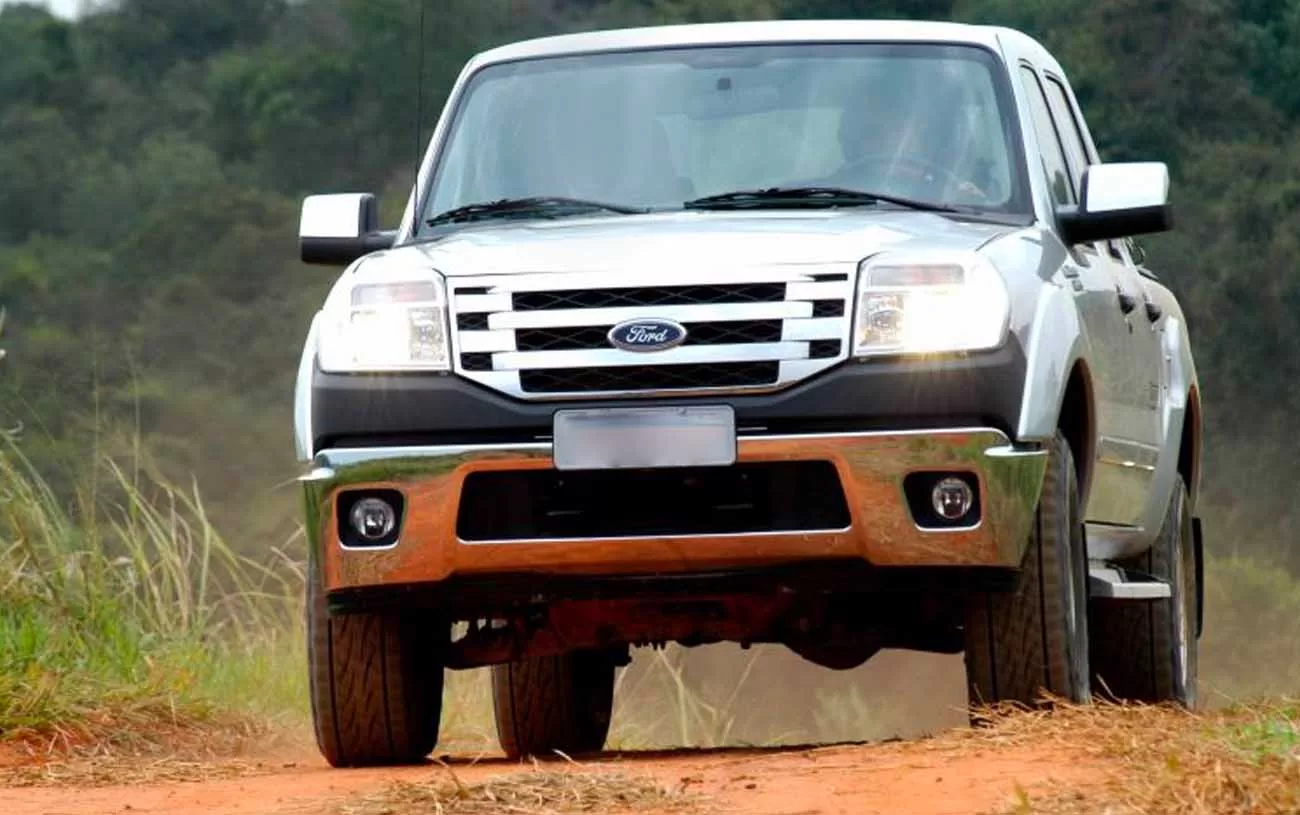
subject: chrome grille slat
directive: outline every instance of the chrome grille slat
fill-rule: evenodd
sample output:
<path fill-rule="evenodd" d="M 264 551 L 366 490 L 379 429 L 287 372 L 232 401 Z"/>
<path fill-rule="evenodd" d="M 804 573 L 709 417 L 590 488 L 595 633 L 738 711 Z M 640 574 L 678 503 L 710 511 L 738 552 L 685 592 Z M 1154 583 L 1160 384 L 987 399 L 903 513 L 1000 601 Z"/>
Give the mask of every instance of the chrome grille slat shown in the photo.
<path fill-rule="evenodd" d="M 678 364 L 720 362 L 775 361 L 808 357 L 807 342 L 776 342 L 739 344 L 712 346 L 681 346 L 652 354 L 623 351 L 615 348 L 525 352 L 503 352 L 494 354 L 494 368 L 498 370 L 524 370 L 591 367 L 665 366 Z"/>
<path fill-rule="evenodd" d="M 786 341 L 834 339 L 840 338 L 843 331 L 844 318 L 828 317 L 825 318 L 793 319 L 784 321 L 781 340 Z"/>
<path fill-rule="evenodd" d="M 453 348 L 457 374 L 523 400 L 771 391 L 820 373 L 847 358 L 852 275 L 837 268 L 800 269 L 732 269 L 702 273 L 532 273 L 448 279 Z M 612 327 L 624 321 L 653 318 L 674 320 L 687 327 L 686 342 L 671 349 L 641 353 L 611 347 L 606 336 Z"/>
<path fill-rule="evenodd" d="M 733 268 L 711 269 L 704 275 L 674 271 L 666 273 L 662 268 L 647 270 L 643 268 L 612 273 L 608 271 L 578 272 L 531 273 L 500 275 L 487 275 L 458 284 L 458 288 L 478 288 L 514 292 L 552 291 L 670 286 L 680 287 L 769 283 L 788 283 L 795 280 L 813 282 L 815 275 L 778 268 Z"/>
<path fill-rule="evenodd" d="M 575 327 L 597 325 L 612 325 L 625 321 L 652 316 L 684 323 L 738 321 L 767 319 L 810 318 L 814 313 L 813 302 L 786 301 L 766 303 L 741 303 L 716 305 L 640 306 L 609 308 L 547 310 L 521 312 L 510 311 L 491 313 L 488 317 L 488 326 L 492 329 Z"/>

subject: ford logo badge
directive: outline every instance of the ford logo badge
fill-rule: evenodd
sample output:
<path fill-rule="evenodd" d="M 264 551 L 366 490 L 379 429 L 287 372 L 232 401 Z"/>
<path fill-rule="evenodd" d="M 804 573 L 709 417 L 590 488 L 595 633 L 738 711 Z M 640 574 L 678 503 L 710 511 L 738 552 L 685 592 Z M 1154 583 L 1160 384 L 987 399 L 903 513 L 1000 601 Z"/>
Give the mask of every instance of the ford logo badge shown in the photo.
<path fill-rule="evenodd" d="M 651 318 L 627 321 L 614 326 L 607 334 L 607 339 L 612 346 L 623 350 L 637 352 L 652 352 L 666 350 L 682 344 L 687 338 L 687 329 L 681 324 L 671 320 Z"/>

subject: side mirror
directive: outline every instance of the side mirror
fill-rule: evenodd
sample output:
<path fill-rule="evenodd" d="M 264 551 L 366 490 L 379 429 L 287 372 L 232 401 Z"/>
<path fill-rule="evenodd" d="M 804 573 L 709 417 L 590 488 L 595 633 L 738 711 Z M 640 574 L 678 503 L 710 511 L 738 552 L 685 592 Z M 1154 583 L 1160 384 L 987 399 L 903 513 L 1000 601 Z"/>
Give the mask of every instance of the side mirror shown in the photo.
<path fill-rule="evenodd" d="M 1172 228 L 1172 211 L 1168 200 L 1169 176 L 1167 166 L 1161 162 L 1093 164 L 1084 170 L 1080 200 L 1078 208 L 1062 209 L 1057 215 L 1066 245 L 1123 238 L 1135 235 L 1166 231 Z"/>
<path fill-rule="evenodd" d="M 299 244 L 301 261 L 311 264 L 345 266 L 365 254 L 392 247 L 397 230 L 378 230 L 378 206 L 375 196 L 369 193 L 349 193 L 307 196 L 303 201 L 299 229 Z"/>

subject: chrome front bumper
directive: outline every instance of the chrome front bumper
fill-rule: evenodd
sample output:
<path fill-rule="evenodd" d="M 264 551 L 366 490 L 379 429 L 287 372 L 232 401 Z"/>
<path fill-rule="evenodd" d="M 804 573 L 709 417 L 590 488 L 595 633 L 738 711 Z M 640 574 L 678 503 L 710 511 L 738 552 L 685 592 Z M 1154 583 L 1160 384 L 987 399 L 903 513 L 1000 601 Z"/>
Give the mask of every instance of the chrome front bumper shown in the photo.
<path fill-rule="evenodd" d="M 450 577 L 534 572 L 576 575 L 663 574 L 841 558 L 862 560 L 878 566 L 1020 566 L 1046 468 L 1046 451 L 1013 447 L 1006 435 L 990 428 L 740 438 L 738 461 L 830 461 L 836 467 L 848 504 L 852 525 L 842 530 L 691 537 L 679 536 L 471 543 L 458 539 L 455 522 L 465 476 L 476 471 L 551 469 L 551 444 L 329 449 L 317 454 L 312 471 L 303 477 L 308 541 L 326 590 L 435 583 Z M 952 470 L 974 472 L 979 482 L 983 515 L 976 526 L 957 529 L 923 529 L 914 522 L 903 493 L 903 480 L 909 473 Z M 402 492 L 406 506 L 396 545 L 379 550 L 343 547 L 333 504 L 339 491 L 358 488 L 393 489 Z"/>

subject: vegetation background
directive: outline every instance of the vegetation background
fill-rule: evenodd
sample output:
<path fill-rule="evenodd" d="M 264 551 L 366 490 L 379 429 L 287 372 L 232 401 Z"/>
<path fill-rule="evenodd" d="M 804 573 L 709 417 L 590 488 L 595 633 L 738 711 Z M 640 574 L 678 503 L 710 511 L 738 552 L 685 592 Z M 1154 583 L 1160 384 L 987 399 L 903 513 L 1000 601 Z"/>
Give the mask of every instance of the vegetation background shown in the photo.
<path fill-rule="evenodd" d="M 305 329 L 334 275 L 295 260 L 298 204 L 307 192 L 375 190 L 390 224 L 405 202 L 414 161 L 464 60 L 482 48 L 529 36 L 601 27 L 727 19 L 881 17 L 933 18 L 1010 25 L 1040 38 L 1064 62 L 1106 159 L 1165 159 L 1173 174 L 1177 230 L 1144 242 L 1151 266 L 1176 292 L 1187 308 L 1204 390 L 1207 439 L 1203 513 L 1213 556 L 1203 671 L 1215 688 L 1230 694 L 1300 691 L 1300 547 L 1292 546 L 1300 521 L 1294 470 L 1300 454 L 1294 419 L 1300 406 L 1300 0 L 426 0 L 425 40 L 419 41 L 418 0 L 118 0 L 68 21 L 21 2 L 0 7 L 0 303 L 8 312 L 0 377 L 0 428 L 17 428 L 0 463 L 0 599 L 0 680 L 69 665 L 56 685 L 90 669 L 84 651 L 95 638 L 50 645 L 66 661 L 51 663 L 31 633 L 74 626 L 112 626 L 101 604 L 73 602 L 89 586 L 132 597 L 158 552 L 189 552 L 170 573 L 182 595 L 204 541 L 224 539 L 226 580 L 201 585 L 193 621 L 167 620 L 167 595 L 149 612 L 120 611 L 153 635 L 111 654 L 120 683 L 176 690 L 140 665 L 158 637 L 184 640 L 191 661 L 221 600 L 213 587 L 265 583 L 266 574 L 301 559 L 291 433 L 291 390 Z M 829 679 L 777 654 L 781 674 L 841 694 L 838 711 L 875 704 L 860 672 Z M 721 727 L 753 664 L 730 653 L 713 701 L 692 713 Z M 51 585 L 39 575 L 90 558 L 138 558 L 141 571 Z M 14 696 L 30 681 L 0 681 L 0 727 L 41 719 Z M 186 693 L 231 693 L 230 670 L 176 680 Z M 671 693 L 684 670 L 666 655 L 652 687 Z M 865 668 L 879 689 L 893 676 L 889 657 Z M 262 665 L 264 672 L 302 671 L 291 647 L 285 663 Z M 419 50 L 423 49 L 423 121 L 416 118 Z M 925 674 L 948 677 L 953 666 L 941 660 L 921 665 Z M 960 678 L 934 680 L 956 702 Z M 686 738 L 684 718 L 660 735 Z M 252 669 L 247 687 L 266 687 Z"/>

